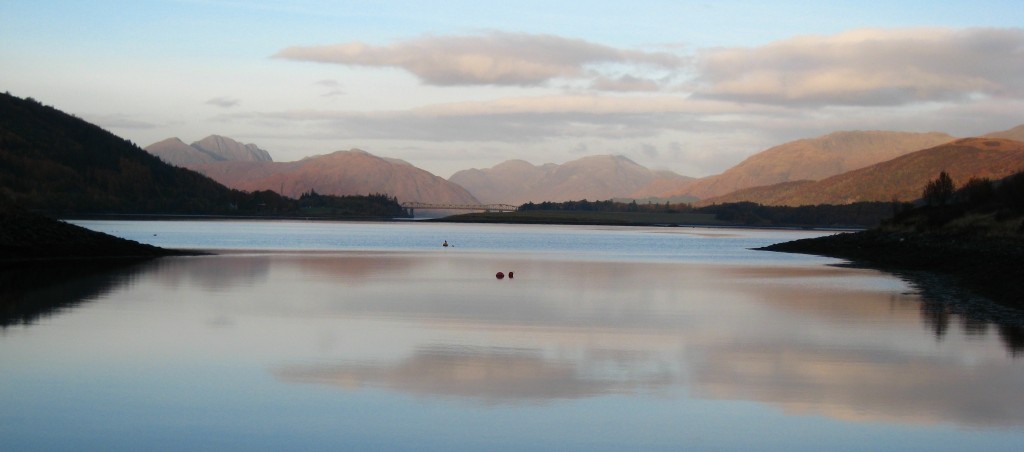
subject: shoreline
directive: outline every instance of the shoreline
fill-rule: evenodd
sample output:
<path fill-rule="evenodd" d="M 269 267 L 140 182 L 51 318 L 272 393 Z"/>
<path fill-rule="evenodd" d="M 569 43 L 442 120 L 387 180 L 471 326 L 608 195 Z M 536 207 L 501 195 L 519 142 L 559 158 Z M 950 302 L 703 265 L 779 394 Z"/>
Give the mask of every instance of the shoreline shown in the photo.
<path fill-rule="evenodd" d="M 959 235 L 895 232 L 868 230 L 772 244 L 758 250 L 808 254 L 847 259 L 855 265 L 878 269 L 917 280 L 928 279 L 927 274 L 940 276 L 990 301 L 1015 310 L 1024 310 L 1024 248 L 1024 241 L 1015 238 L 997 237 L 975 237 Z M 915 276 L 914 272 L 926 272 Z"/>

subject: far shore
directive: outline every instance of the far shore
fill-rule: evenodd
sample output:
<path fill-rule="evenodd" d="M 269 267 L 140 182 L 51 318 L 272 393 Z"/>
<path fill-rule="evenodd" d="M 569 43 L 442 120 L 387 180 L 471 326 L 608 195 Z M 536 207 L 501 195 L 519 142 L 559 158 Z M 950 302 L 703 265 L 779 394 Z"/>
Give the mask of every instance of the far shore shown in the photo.
<path fill-rule="evenodd" d="M 261 220 L 274 221 L 411 221 L 407 218 L 347 216 L 301 216 L 279 215 L 213 215 L 191 214 L 133 214 L 111 213 L 101 213 L 83 214 L 78 213 L 74 214 L 52 215 L 63 220 L 121 220 L 144 221 L 173 221 L 177 220 L 184 221 L 194 220 L 227 221 L 235 220 L 248 221 L 257 221 Z"/>

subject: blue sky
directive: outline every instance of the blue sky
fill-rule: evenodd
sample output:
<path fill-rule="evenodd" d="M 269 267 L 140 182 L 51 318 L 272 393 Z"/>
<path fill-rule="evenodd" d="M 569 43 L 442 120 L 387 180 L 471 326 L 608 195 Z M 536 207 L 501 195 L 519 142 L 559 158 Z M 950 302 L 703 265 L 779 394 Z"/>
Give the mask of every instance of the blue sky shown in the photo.
<path fill-rule="evenodd" d="M 209 1 L 92 1 L 0 0 L 0 89 L 40 101 L 85 118 L 143 146 L 174 136 L 190 143 L 214 133 L 262 146 L 279 162 L 351 148 L 405 160 L 445 178 L 458 169 L 489 167 L 511 158 L 555 164 L 594 154 L 622 154 L 645 166 L 699 177 L 720 172 L 754 153 L 783 142 L 843 130 L 943 131 L 962 137 L 1024 124 L 1024 6 L 1018 1 L 931 2 L 752 2 L 644 1 L 620 2 L 449 2 Z"/>

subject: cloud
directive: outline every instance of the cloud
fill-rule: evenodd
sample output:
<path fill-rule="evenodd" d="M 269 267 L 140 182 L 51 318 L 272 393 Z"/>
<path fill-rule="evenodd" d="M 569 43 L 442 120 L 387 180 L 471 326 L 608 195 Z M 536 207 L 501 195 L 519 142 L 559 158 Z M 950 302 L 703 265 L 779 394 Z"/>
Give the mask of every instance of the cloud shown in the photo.
<path fill-rule="evenodd" d="M 496 141 L 518 143 L 565 137 L 633 138 L 653 136 L 664 130 L 688 130 L 699 126 L 701 116 L 729 115 L 774 112 L 778 108 L 767 106 L 740 106 L 734 103 L 708 99 L 696 100 L 678 95 L 626 96 L 574 95 L 513 97 L 482 101 L 457 102 L 431 105 L 407 110 L 369 112 L 317 110 L 298 110 L 226 115 L 220 119 L 253 121 L 280 126 L 303 123 L 319 124 L 326 134 L 335 139 L 380 139 L 446 141 Z"/>
<path fill-rule="evenodd" d="M 916 103 L 966 100 L 979 97 L 1022 98 L 1024 91 L 1024 28 L 999 29 L 983 28 L 958 29 L 922 28 L 890 30 L 870 29 L 852 31 L 830 36 L 806 36 L 780 41 L 756 48 L 716 48 L 699 52 L 696 65 L 699 74 L 695 82 L 697 94 L 704 97 L 745 102 L 793 105 L 843 105 L 886 106 Z"/>
<path fill-rule="evenodd" d="M 479 35 L 453 36 L 429 35 L 392 44 L 378 46 L 356 41 L 334 45 L 312 46 L 292 46 L 279 51 L 274 57 L 292 60 L 374 67 L 397 67 L 412 73 L 425 83 L 439 86 L 480 85 L 538 86 L 555 79 L 591 78 L 593 70 L 607 70 L 609 65 L 624 66 L 643 74 L 649 68 L 673 70 L 684 66 L 685 60 L 679 56 L 665 52 L 649 52 L 621 49 L 581 40 L 550 35 L 500 32 L 495 31 Z M 638 80 L 642 77 L 631 75 Z"/>
<path fill-rule="evenodd" d="M 225 108 L 231 108 L 240 105 L 240 100 L 234 98 L 226 97 L 217 97 L 209 99 L 204 104 Z"/>
<path fill-rule="evenodd" d="M 87 118 L 89 121 L 110 129 L 153 129 L 160 126 L 156 123 L 140 120 L 133 116 L 121 114 L 114 114 L 112 115 L 89 115 Z"/>
<path fill-rule="evenodd" d="M 346 94 L 342 87 L 343 86 L 339 81 L 330 79 L 326 79 L 315 82 L 314 84 L 320 87 L 323 87 L 328 90 L 321 94 L 321 97 L 330 98 L 342 96 Z"/>
<path fill-rule="evenodd" d="M 620 91 L 624 92 L 631 91 L 648 91 L 650 92 L 662 90 L 662 83 L 656 80 L 642 78 L 629 75 L 624 75 L 619 77 L 612 77 L 598 76 L 594 78 L 591 87 L 599 91 Z"/>
<path fill-rule="evenodd" d="M 396 364 L 340 363 L 336 365 L 324 365 L 282 368 L 274 371 L 275 377 L 285 382 L 322 384 L 350 388 L 373 385 L 417 395 L 456 397 L 479 401 L 485 404 L 512 404 L 524 402 L 540 403 L 560 399 L 578 399 L 610 394 L 631 394 L 639 392 L 652 392 L 675 384 L 674 376 L 664 371 L 636 371 L 612 378 L 598 378 L 585 371 L 588 364 L 549 360 L 538 350 L 510 348 L 456 347 L 438 347 L 420 348 L 410 357 Z M 643 358 L 630 351 L 609 350 L 604 353 L 596 352 L 597 360 L 607 365 L 616 364 L 615 360 L 627 360 L 628 365 Z"/>

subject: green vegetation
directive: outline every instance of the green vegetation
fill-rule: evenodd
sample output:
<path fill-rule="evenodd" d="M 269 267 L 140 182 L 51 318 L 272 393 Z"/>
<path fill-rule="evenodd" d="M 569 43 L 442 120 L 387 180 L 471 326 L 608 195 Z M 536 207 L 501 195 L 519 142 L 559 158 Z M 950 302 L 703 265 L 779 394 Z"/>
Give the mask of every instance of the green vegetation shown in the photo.
<path fill-rule="evenodd" d="M 520 223 L 634 225 L 696 225 L 719 226 L 864 228 L 874 226 L 907 206 L 897 203 L 870 202 L 845 205 L 828 205 L 795 207 L 775 206 L 764 206 L 754 203 L 731 203 L 714 205 L 697 208 L 685 203 L 666 204 L 607 201 L 582 201 L 529 203 L 522 205 L 515 213 L 473 213 L 443 218 L 438 221 Z"/>
<path fill-rule="evenodd" d="M 942 171 L 936 180 L 934 180 L 927 183 L 922 195 L 922 199 L 929 205 L 936 205 L 943 206 L 947 204 L 953 195 L 955 188 L 954 183 L 946 171 Z"/>
<path fill-rule="evenodd" d="M 385 194 L 375 194 L 364 196 L 338 196 L 317 194 L 315 190 L 301 195 L 298 201 L 298 207 L 303 215 L 321 217 L 355 217 L 360 216 L 382 218 L 392 218 L 409 217 L 408 212 L 402 208 L 396 197 L 391 197 Z"/>
<path fill-rule="evenodd" d="M 720 204 L 702 207 L 694 210 L 703 213 L 713 213 L 718 220 L 732 224 L 751 226 L 800 227 L 861 228 L 877 226 L 884 220 L 893 216 L 898 211 L 907 207 L 903 203 L 881 202 L 863 202 L 841 205 L 812 205 L 795 207 L 783 206 L 767 206 L 748 202 Z"/>
<path fill-rule="evenodd" d="M 396 200 L 383 195 L 357 196 L 328 196 L 311 193 L 305 201 L 287 198 L 270 191 L 245 192 L 229 189 L 198 173 L 166 164 L 137 146 L 85 121 L 34 101 L 2 93 L 0 97 L 0 194 L 31 210 L 55 216 L 74 216 L 116 214 L 254 216 L 306 216 L 379 218 L 407 216 Z"/>
<path fill-rule="evenodd" d="M 931 196 L 930 203 L 901 211 L 894 218 L 871 230 L 771 245 L 766 250 L 824 255 L 843 258 L 887 269 L 925 271 L 947 275 L 981 295 L 1010 306 L 1024 307 L 1024 223 L 1024 172 L 996 181 L 981 179 L 971 180 L 958 190 L 951 182 L 946 182 L 941 174 L 927 185 L 923 193 L 925 199 Z"/>
<path fill-rule="evenodd" d="M 625 212 L 603 211 L 567 211 L 545 210 L 529 210 L 525 211 L 492 213 L 469 213 L 430 220 L 444 222 L 534 224 L 574 224 L 597 225 L 640 226 L 647 225 L 691 225 L 724 226 L 728 224 L 716 220 L 712 214 L 672 212 Z"/>

